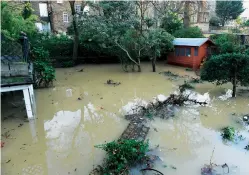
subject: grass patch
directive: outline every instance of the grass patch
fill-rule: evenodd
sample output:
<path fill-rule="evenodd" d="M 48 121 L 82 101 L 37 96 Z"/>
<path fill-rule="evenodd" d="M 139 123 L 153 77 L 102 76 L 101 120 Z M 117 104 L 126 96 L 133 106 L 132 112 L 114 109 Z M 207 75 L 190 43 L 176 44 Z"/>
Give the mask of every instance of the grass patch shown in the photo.
<path fill-rule="evenodd" d="M 146 153 L 149 149 L 149 145 L 147 140 L 147 142 L 138 141 L 131 139 L 127 139 L 129 140 L 123 140 L 113 141 L 105 144 L 99 145 L 94 146 L 98 148 L 105 150 L 107 153 L 107 157 L 104 164 L 103 171 L 104 174 L 124 174 L 128 173 L 130 167 L 134 166 L 138 163 L 140 163 L 147 158 Z"/>
<path fill-rule="evenodd" d="M 224 140 L 233 141 L 235 140 L 235 133 L 236 135 L 235 131 L 236 132 L 234 128 L 232 127 L 228 127 L 230 126 L 223 128 L 222 128 L 221 132 L 222 131 L 221 135 Z"/>

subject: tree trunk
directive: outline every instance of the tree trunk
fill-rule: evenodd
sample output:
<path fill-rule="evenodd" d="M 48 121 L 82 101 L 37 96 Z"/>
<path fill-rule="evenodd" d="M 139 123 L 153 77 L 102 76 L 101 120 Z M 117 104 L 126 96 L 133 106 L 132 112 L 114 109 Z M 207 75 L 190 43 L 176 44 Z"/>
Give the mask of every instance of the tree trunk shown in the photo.
<path fill-rule="evenodd" d="M 156 72 L 156 54 L 152 59 L 152 66 L 153 72 Z"/>
<path fill-rule="evenodd" d="M 155 59 L 152 59 L 152 66 L 153 72 L 157 72 L 156 71 Z"/>
<path fill-rule="evenodd" d="M 74 6 L 75 2 L 76 1 L 69 1 L 70 5 L 73 18 L 73 22 L 74 34 L 74 40 L 73 55 L 73 61 L 75 62 L 77 60 L 78 54 L 79 36 L 79 34 L 76 22 L 76 14 Z"/>
<path fill-rule="evenodd" d="M 190 14 L 190 4 L 191 2 L 189 1 L 185 1 L 184 8 L 184 17 L 183 21 L 184 25 L 184 28 L 188 28 L 190 25 L 190 17 L 189 12 Z"/>
<path fill-rule="evenodd" d="M 141 65 L 139 65 L 141 64 L 137 65 L 138 69 L 138 72 L 141 72 Z"/>
<path fill-rule="evenodd" d="M 56 32 L 54 26 L 54 20 L 53 15 L 54 17 L 53 10 L 52 6 L 51 1 L 48 1 L 48 7 L 47 5 L 48 10 L 48 14 L 49 18 L 50 26 L 52 33 L 55 33 Z"/>
<path fill-rule="evenodd" d="M 237 65 L 235 65 L 234 70 L 234 76 L 232 81 L 233 87 L 232 97 L 236 97 L 236 87 L 237 83 L 236 78 L 237 80 L 237 74 L 236 76 L 237 72 Z"/>

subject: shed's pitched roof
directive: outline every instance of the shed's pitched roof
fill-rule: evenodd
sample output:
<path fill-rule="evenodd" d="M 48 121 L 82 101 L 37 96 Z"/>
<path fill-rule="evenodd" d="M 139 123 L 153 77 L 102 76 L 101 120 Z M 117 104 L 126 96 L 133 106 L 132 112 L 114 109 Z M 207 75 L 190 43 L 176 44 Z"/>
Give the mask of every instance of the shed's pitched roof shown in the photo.
<path fill-rule="evenodd" d="M 180 46 L 200 46 L 206 42 L 209 41 L 213 44 L 211 40 L 208 39 L 210 38 L 175 38 L 173 42 L 173 45 Z"/>

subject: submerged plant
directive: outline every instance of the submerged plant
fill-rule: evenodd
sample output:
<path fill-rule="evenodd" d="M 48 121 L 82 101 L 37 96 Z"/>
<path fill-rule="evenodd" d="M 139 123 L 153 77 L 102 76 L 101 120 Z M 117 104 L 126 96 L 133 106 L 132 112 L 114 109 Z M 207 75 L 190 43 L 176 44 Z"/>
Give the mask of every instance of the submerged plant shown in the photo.
<path fill-rule="evenodd" d="M 245 148 L 248 152 L 249 150 L 249 142 L 248 145 L 247 144 Z"/>
<path fill-rule="evenodd" d="M 184 81 L 184 84 L 180 85 L 179 88 L 180 92 L 183 92 L 187 89 L 194 89 L 194 88 L 191 84 L 186 81 Z"/>
<path fill-rule="evenodd" d="M 221 135 L 224 140 L 234 141 L 235 137 L 235 129 L 232 127 L 228 127 L 230 126 L 223 128 L 222 130 L 222 134 Z"/>
<path fill-rule="evenodd" d="M 105 161 L 103 169 L 105 175 L 106 174 L 123 174 L 128 173 L 129 168 L 141 162 L 146 159 L 146 152 L 148 151 L 149 147 L 148 141 L 146 142 L 133 140 L 133 139 L 122 140 L 114 141 L 104 144 L 95 146 L 96 148 L 100 148 L 106 151 L 108 156 Z"/>

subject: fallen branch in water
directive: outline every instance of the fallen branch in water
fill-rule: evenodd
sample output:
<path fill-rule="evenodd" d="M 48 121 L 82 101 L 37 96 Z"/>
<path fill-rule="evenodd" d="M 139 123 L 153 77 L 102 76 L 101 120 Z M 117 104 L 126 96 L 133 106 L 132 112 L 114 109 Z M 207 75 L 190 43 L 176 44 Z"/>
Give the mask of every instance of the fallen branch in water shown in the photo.
<path fill-rule="evenodd" d="M 165 175 L 163 173 L 155 169 L 151 168 L 145 168 L 140 170 L 141 171 L 154 171 L 162 175 Z"/>

